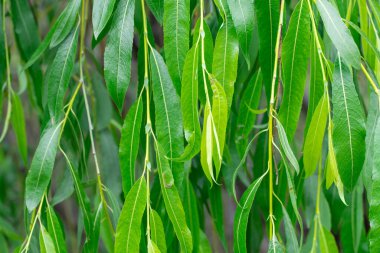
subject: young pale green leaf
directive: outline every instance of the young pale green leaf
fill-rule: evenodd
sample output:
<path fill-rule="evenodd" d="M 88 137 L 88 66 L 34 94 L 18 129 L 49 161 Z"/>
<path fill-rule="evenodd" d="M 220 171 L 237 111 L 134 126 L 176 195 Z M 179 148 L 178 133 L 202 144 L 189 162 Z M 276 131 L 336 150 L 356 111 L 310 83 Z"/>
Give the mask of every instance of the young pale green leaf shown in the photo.
<path fill-rule="evenodd" d="M 57 216 L 52 207 L 53 206 L 47 205 L 46 212 L 47 221 L 48 227 L 48 231 L 51 236 L 53 242 L 57 253 L 63 253 L 67 252 L 66 244 L 65 241 L 62 229 Z"/>
<path fill-rule="evenodd" d="M 298 241 L 296 235 L 295 229 L 285 207 L 282 205 L 283 218 L 284 222 L 285 231 L 286 241 L 286 251 L 289 252 L 299 252 L 300 249 L 299 248 Z"/>
<path fill-rule="evenodd" d="M 274 66 L 275 54 L 275 47 L 278 27 L 279 21 L 279 14 L 280 0 L 260 0 L 260 1 L 254 1 L 255 7 L 259 38 L 259 59 L 266 91 L 267 99 L 269 101 L 271 90 L 271 86 Z"/>
<path fill-rule="evenodd" d="M 176 186 L 180 189 L 183 181 L 183 165 L 172 160 L 174 158 L 179 157 L 183 152 L 183 140 L 181 108 L 179 96 L 177 95 L 167 69 L 165 63 L 159 53 L 153 49 L 150 57 L 152 74 L 153 97 L 155 104 L 155 132 L 157 136 L 157 140 L 161 144 L 166 156 L 170 159 L 169 164 L 174 176 Z"/>
<path fill-rule="evenodd" d="M 158 22 L 162 25 L 164 12 L 164 0 L 146 0 L 147 5 L 148 5 L 150 10 L 155 17 Z"/>
<path fill-rule="evenodd" d="M 145 210 L 147 201 L 146 198 L 147 185 L 144 177 L 142 177 L 138 180 L 137 180 L 127 195 L 119 218 L 116 231 L 115 238 L 115 252 L 139 252 L 139 246 L 141 231 L 141 227 L 143 215 Z"/>
<path fill-rule="evenodd" d="M 239 202 L 239 204 L 237 207 L 234 219 L 234 252 L 241 253 L 247 252 L 246 243 L 246 233 L 248 222 L 249 215 L 254 199 L 256 193 L 263 179 L 266 174 L 264 174 L 253 182 L 244 193 Z"/>
<path fill-rule="evenodd" d="M 297 159 L 294 154 L 289 144 L 288 139 L 285 132 L 284 128 L 279 120 L 276 120 L 277 124 L 276 125 L 278 132 L 280 142 L 283 149 L 287 158 L 296 172 L 299 173 L 300 169 L 299 170 L 299 165 Z"/>
<path fill-rule="evenodd" d="M 222 187 L 217 185 L 214 185 L 209 191 L 210 207 L 211 211 L 211 215 L 213 222 L 218 234 L 220 240 L 225 250 L 227 251 L 227 244 L 224 227 L 224 215 L 223 208 L 222 191 Z"/>
<path fill-rule="evenodd" d="M 50 47 L 51 48 L 52 48 L 60 44 L 68 36 L 75 24 L 77 20 L 78 13 L 81 6 L 81 0 L 71 0 L 66 7 L 62 13 L 58 18 L 56 22 L 57 24 L 54 34 L 51 40 Z"/>
<path fill-rule="evenodd" d="M 156 158 L 161 189 L 162 196 L 164 201 L 166 210 L 180 244 L 181 252 L 188 253 L 192 252 L 193 246 L 191 232 L 187 226 L 185 213 L 183 207 L 179 194 L 176 187 L 172 182 L 173 178 L 168 160 L 165 158 L 163 150 L 159 143 L 155 143 L 156 151 Z"/>
<path fill-rule="evenodd" d="M 199 153 L 201 144 L 201 132 L 198 114 L 198 65 L 199 43 L 196 43 L 187 53 L 184 65 L 182 78 L 181 99 L 181 107 L 183 118 L 183 122 L 185 137 L 188 143 L 183 153 L 180 158 L 182 160 L 188 160 L 195 156 L 195 155 Z"/>
<path fill-rule="evenodd" d="M 245 58 L 249 69 L 250 69 L 250 59 L 249 50 L 252 37 L 254 19 L 254 15 L 253 0 L 238 0 L 240 1 L 232 0 L 228 0 L 228 5 L 233 21 L 239 39 L 240 47 Z"/>
<path fill-rule="evenodd" d="M 59 141 L 59 136 L 61 128 L 61 124 L 53 125 L 44 130 L 41 138 L 33 158 L 30 169 L 26 178 L 25 193 L 26 205 L 29 211 L 30 212 L 36 208 L 42 197 L 50 181 L 53 169 L 58 145 Z"/>
<path fill-rule="evenodd" d="M 341 19 L 338 10 L 330 3 L 326 0 L 317 0 L 316 3 L 327 33 L 335 46 L 341 55 L 345 62 L 347 64 L 356 68 L 360 68 L 360 53 L 348 29 Z"/>
<path fill-rule="evenodd" d="M 140 96 L 131 107 L 126 117 L 122 128 L 119 149 L 119 157 L 122 180 L 123 191 L 125 195 L 127 194 L 133 185 L 135 180 L 135 162 L 137 157 L 139 146 L 140 136 L 140 132 L 142 120 L 143 108 L 143 104 Z"/>
<path fill-rule="evenodd" d="M 320 100 L 313 114 L 304 145 L 303 156 L 305 175 L 307 177 L 313 174 L 320 160 L 322 153 L 322 147 L 327 120 L 328 114 L 328 100 L 325 94 Z"/>
<path fill-rule="evenodd" d="M 355 186 L 361 171 L 363 165 L 365 152 L 365 132 L 364 113 L 358 97 L 349 67 L 346 66 L 338 55 L 333 76 L 332 91 L 333 117 L 334 128 L 333 131 L 333 141 L 339 173 L 344 185 L 350 190 Z"/>
<path fill-rule="evenodd" d="M 151 239 L 157 246 L 161 253 L 166 253 L 167 251 L 166 241 L 165 237 L 165 233 L 163 223 L 159 215 L 155 210 L 151 209 L 150 214 L 150 223 Z"/>
<path fill-rule="evenodd" d="M 25 165 L 27 165 L 27 138 L 25 126 L 25 120 L 23 107 L 20 98 L 17 94 L 13 93 L 12 96 L 12 111 L 11 118 L 12 126 L 14 130 L 16 137 L 17 142 L 19 151 L 22 159 Z"/>
<path fill-rule="evenodd" d="M 308 68 L 310 41 L 310 20 L 307 0 L 300 0 L 293 11 L 287 32 L 282 45 L 282 68 L 284 88 L 283 100 L 279 112 L 279 118 L 285 129 L 287 136 L 290 141 L 292 140 L 296 131 L 299 117 L 301 110 L 307 72 Z"/>
<path fill-rule="evenodd" d="M 165 57 L 169 72 L 174 84 L 177 94 L 181 94 L 181 77 L 186 54 L 189 48 L 190 20 L 190 1 L 186 0 L 164 0 L 164 7 L 163 28 L 164 36 L 164 45 Z"/>
<path fill-rule="evenodd" d="M 98 38 L 99 34 L 102 32 L 110 18 L 112 14 L 113 10 L 116 0 L 95 0 L 93 3 L 92 17 L 93 29 L 95 38 Z"/>
<path fill-rule="evenodd" d="M 63 112 L 63 107 L 64 97 L 71 78 L 72 71 L 74 66 L 77 47 L 79 25 L 71 33 L 63 42 L 60 46 L 57 52 L 53 62 L 49 67 L 48 71 L 47 80 L 47 99 L 50 116 L 55 120 L 59 120 L 59 118 Z"/>
<path fill-rule="evenodd" d="M 334 237 L 329 230 L 328 230 L 320 225 L 318 231 L 319 231 L 318 235 L 319 239 L 319 245 L 321 253 L 337 253 L 339 252 Z"/>
<path fill-rule="evenodd" d="M 213 164 L 212 162 L 213 156 L 212 157 L 213 152 L 213 139 L 214 137 L 212 125 L 212 116 L 210 111 L 210 107 L 207 103 L 204 112 L 204 119 L 202 135 L 201 144 L 201 165 L 206 177 L 212 185 L 212 182 L 216 180 L 215 179 L 213 169 Z"/>
<path fill-rule="evenodd" d="M 104 56 L 104 74 L 109 93 L 120 112 L 122 110 L 126 93 L 129 85 L 131 72 L 132 49 L 134 26 L 134 12 L 135 0 L 120 0 L 117 5 L 114 15 L 113 15 L 111 27 L 107 41 Z"/>
<path fill-rule="evenodd" d="M 262 77 L 261 70 L 257 70 L 259 71 L 253 76 L 249 82 L 247 87 L 244 91 L 240 104 L 237 121 L 237 127 L 235 137 L 235 142 L 241 158 L 248 144 L 248 138 L 256 119 L 256 114 L 249 109 L 257 109 L 259 104 L 262 91 Z"/>
<path fill-rule="evenodd" d="M 161 252 L 157 245 L 150 239 L 148 241 L 148 253 L 161 253 Z"/>
<path fill-rule="evenodd" d="M 39 240 L 40 242 L 40 247 L 41 253 L 56 253 L 56 250 L 53 241 L 51 237 L 44 226 L 41 223 L 40 230 Z"/>

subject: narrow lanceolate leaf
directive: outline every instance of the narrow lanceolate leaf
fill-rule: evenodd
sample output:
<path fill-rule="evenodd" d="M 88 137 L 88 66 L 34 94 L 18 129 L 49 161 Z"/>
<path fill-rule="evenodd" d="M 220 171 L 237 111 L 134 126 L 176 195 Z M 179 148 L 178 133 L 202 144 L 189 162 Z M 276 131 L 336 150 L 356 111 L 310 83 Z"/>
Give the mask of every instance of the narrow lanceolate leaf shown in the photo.
<path fill-rule="evenodd" d="M 146 193 L 147 187 L 146 182 L 144 177 L 142 177 L 136 181 L 132 188 L 127 195 L 119 218 L 116 231 L 115 240 L 115 253 L 120 252 L 139 252 L 139 246 L 141 231 L 141 227 L 143 215 L 146 207 Z"/>
<path fill-rule="evenodd" d="M 51 48 L 56 46 L 59 44 L 68 36 L 75 24 L 78 19 L 78 12 L 81 5 L 82 0 L 71 0 L 57 20 L 57 26 L 51 41 L 50 46 Z"/>
<path fill-rule="evenodd" d="M 169 72 L 174 84 L 177 94 L 180 94 L 181 86 L 181 81 L 182 71 L 186 54 L 189 48 L 190 15 L 190 1 L 186 0 L 164 0 L 164 17 L 163 21 L 164 39 L 164 44 L 165 56 Z"/>
<path fill-rule="evenodd" d="M 279 120 L 277 120 L 277 125 L 276 125 L 278 132 L 280 142 L 283 149 L 287 158 L 296 172 L 299 173 L 299 165 L 297 159 L 294 154 L 289 144 L 284 128 Z"/>
<path fill-rule="evenodd" d="M 338 10 L 330 3 L 326 0 L 317 0 L 316 3 L 327 33 L 335 46 L 341 55 L 347 65 L 352 66 L 358 69 L 360 66 L 360 53 L 348 29 L 341 19 Z"/>
<path fill-rule="evenodd" d="M 201 141 L 201 132 L 198 114 L 198 65 L 199 43 L 196 43 L 189 51 L 186 57 L 184 66 L 182 79 L 181 98 L 181 107 L 183 118 L 183 122 L 185 137 L 188 143 L 185 149 L 183 154 L 181 156 L 181 160 L 189 160 L 194 156 L 200 151 Z"/>
<path fill-rule="evenodd" d="M 234 219 L 234 252 L 243 253 L 247 252 L 246 243 L 246 236 L 248 221 L 250 210 L 252 206 L 255 195 L 263 179 L 266 174 L 257 179 L 250 185 L 241 198 L 237 207 Z"/>
<path fill-rule="evenodd" d="M 192 235 L 192 239 L 194 247 L 194 251 L 196 252 L 196 245 L 200 245 L 200 223 L 198 211 L 197 197 L 193 188 L 192 184 L 188 178 L 187 178 L 185 182 L 183 202 L 183 205 L 186 217 L 186 220 Z"/>
<path fill-rule="evenodd" d="M 298 3 L 291 17 L 288 29 L 282 45 L 282 67 L 284 90 L 283 99 L 279 113 L 279 117 L 284 127 L 289 140 L 292 140 L 296 131 L 299 117 L 302 105 L 302 101 L 305 87 L 306 75 L 308 68 L 310 41 L 310 20 L 307 0 L 301 0 Z"/>
<path fill-rule="evenodd" d="M 177 188 L 181 186 L 183 179 L 183 165 L 175 162 L 172 159 L 180 156 L 183 152 L 182 116 L 181 115 L 180 100 L 175 90 L 167 69 L 164 61 L 157 51 L 153 50 L 150 58 L 152 73 L 153 97 L 155 104 L 155 130 L 158 142 L 161 144 L 166 156 L 169 158 L 169 165 L 172 170 Z"/>
<path fill-rule="evenodd" d="M 94 34 L 95 38 L 97 38 L 104 28 L 111 17 L 116 0 L 95 0 L 93 3 L 92 19 Z"/>
<path fill-rule="evenodd" d="M 295 229 L 285 207 L 282 204 L 282 210 L 284 218 L 284 222 L 286 241 L 286 248 L 287 252 L 299 252 L 299 247 L 296 235 Z"/>
<path fill-rule="evenodd" d="M 134 27 L 134 0 L 120 0 L 118 3 L 112 19 L 111 29 L 108 36 L 104 56 L 104 74 L 108 90 L 114 102 L 121 112 L 124 103 L 125 95 L 129 85 L 131 72 L 132 47 Z"/>
<path fill-rule="evenodd" d="M 49 110 L 50 116 L 56 120 L 58 120 L 60 116 L 63 111 L 63 107 L 64 97 L 71 78 L 72 71 L 74 66 L 76 53 L 77 49 L 78 33 L 78 25 L 64 41 L 59 48 L 54 59 L 53 63 L 49 67 L 47 79 L 48 106 Z"/>
<path fill-rule="evenodd" d="M 313 174 L 317 166 L 321 156 L 322 148 L 328 113 L 328 100 L 325 94 L 320 100 L 313 114 L 308 132 L 307 133 L 304 145 L 303 157 L 304 167 L 306 174 L 305 176 L 307 177 Z"/>
<path fill-rule="evenodd" d="M 376 126 L 375 129 L 375 133 L 373 141 L 373 162 L 372 173 L 371 180 L 372 178 L 371 196 L 369 212 L 370 227 L 371 227 L 369 235 L 370 248 L 370 252 L 378 252 L 380 249 L 380 193 L 379 195 L 380 189 L 380 118 L 377 118 Z"/>
<path fill-rule="evenodd" d="M 152 209 L 150 213 L 150 227 L 151 237 L 152 241 L 156 244 L 160 251 L 163 253 L 167 252 L 167 248 L 166 244 L 165 233 L 162 220 L 161 219 L 159 215 L 156 211 Z"/>
<path fill-rule="evenodd" d="M 210 111 L 210 105 L 206 104 L 204 112 L 204 119 L 202 135 L 201 144 L 201 165 L 206 177 L 209 181 L 212 185 L 212 182 L 216 180 L 215 179 L 213 169 L 213 141 L 214 137 L 212 119 L 212 115 Z"/>
<path fill-rule="evenodd" d="M 279 12 L 280 0 L 262 0 L 260 1 L 255 1 L 255 8 L 258 28 L 259 38 L 259 58 L 261 69 L 262 69 L 263 79 L 266 91 L 267 99 L 269 101 L 271 89 L 271 83 L 273 74 L 275 55 L 275 47 L 278 27 L 279 19 Z"/>
<path fill-rule="evenodd" d="M 213 222 L 218 234 L 220 240 L 225 250 L 227 251 L 227 243 L 224 228 L 224 218 L 223 205 L 222 194 L 222 190 L 221 186 L 215 185 L 209 191 L 211 215 Z"/>
<path fill-rule="evenodd" d="M 181 252 L 191 253 L 193 248 L 191 232 L 187 226 L 186 219 L 182 203 L 178 192 L 176 187 L 173 183 L 173 176 L 172 176 L 168 160 L 165 158 L 162 147 L 156 142 L 156 151 L 157 155 L 156 158 L 162 194 L 165 205 L 166 210 L 174 229 L 176 235 L 180 244 Z"/>
<path fill-rule="evenodd" d="M 249 52 L 250 44 L 252 37 L 254 18 L 254 9 L 252 0 L 228 0 L 228 5 L 233 21 L 239 39 L 240 47 L 245 58 L 249 69 L 250 67 L 250 59 Z"/>
<path fill-rule="evenodd" d="M 321 226 L 320 226 L 318 235 L 319 241 L 319 245 L 321 252 L 322 253 L 339 253 L 338 248 L 336 244 L 334 236 L 332 235 L 330 231 L 325 228 Z"/>
<path fill-rule="evenodd" d="M 57 216 L 52 207 L 53 206 L 47 205 L 47 208 L 46 215 L 48 227 L 48 231 L 51 236 L 53 242 L 57 253 L 63 253 L 67 252 L 65 240 L 61 226 Z"/>
<path fill-rule="evenodd" d="M 249 82 L 247 87 L 244 91 L 240 104 L 237 121 L 237 127 L 235 135 L 235 141 L 240 157 L 242 157 L 246 148 L 248 144 L 248 138 L 256 119 L 256 114 L 249 109 L 257 109 L 259 104 L 261 95 L 262 87 L 262 79 L 261 70 L 259 70 L 252 78 Z"/>
<path fill-rule="evenodd" d="M 53 241 L 51 237 L 44 226 L 41 223 L 39 239 L 40 243 L 40 247 L 41 253 L 56 253 L 56 250 Z"/>
<path fill-rule="evenodd" d="M 150 10 L 155 17 L 158 22 L 162 25 L 164 12 L 164 0 L 146 0 L 147 5 L 148 5 Z"/>
<path fill-rule="evenodd" d="M 275 234 L 272 239 L 269 243 L 269 247 L 267 252 L 270 253 L 281 253 L 285 252 L 285 250 L 283 246 L 278 240 Z"/>
<path fill-rule="evenodd" d="M 332 91 L 333 117 L 334 128 L 333 133 L 333 141 L 339 173 L 344 185 L 351 190 L 355 185 L 360 174 L 363 165 L 365 152 L 365 132 L 364 113 L 357 94 L 350 70 L 341 60 L 338 54 L 338 58 L 335 67 L 333 76 Z"/>
<path fill-rule="evenodd" d="M 26 181 L 25 192 L 26 206 L 30 212 L 37 206 L 41 199 L 50 181 L 51 176 L 54 165 L 56 154 L 59 141 L 59 135 L 61 128 L 61 124 L 48 127 L 43 133 L 33 158 L 30 169 L 27 176 Z"/>
<path fill-rule="evenodd" d="M 148 253 L 161 253 L 160 249 L 158 247 L 155 243 L 155 242 L 150 239 L 148 239 Z"/>
<path fill-rule="evenodd" d="M 234 92 L 234 85 L 236 78 L 237 74 L 237 70 L 239 50 L 238 39 L 228 12 L 225 13 L 226 17 L 223 24 L 219 30 L 216 37 L 215 42 L 215 46 L 213 56 L 212 68 L 212 72 L 217 80 L 218 80 L 225 91 L 228 103 L 228 107 L 230 108 Z M 225 1 L 221 1 L 224 10 L 227 11 L 228 9 L 227 3 Z"/>
<path fill-rule="evenodd" d="M 135 179 L 135 162 L 137 157 L 139 146 L 141 124 L 142 122 L 143 104 L 140 96 L 131 107 L 124 121 L 122 129 L 119 150 L 119 156 L 122 181 L 123 190 L 125 195 L 128 193 L 134 183 Z"/>
<path fill-rule="evenodd" d="M 14 130 L 16 137 L 17 142 L 19 151 L 22 159 L 25 165 L 27 165 L 27 138 L 25 126 L 25 121 L 24 112 L 20 98 L 17 94 L 13 93 L 12 96 L 12 111 L 11 118 L 12 126 Z"/>

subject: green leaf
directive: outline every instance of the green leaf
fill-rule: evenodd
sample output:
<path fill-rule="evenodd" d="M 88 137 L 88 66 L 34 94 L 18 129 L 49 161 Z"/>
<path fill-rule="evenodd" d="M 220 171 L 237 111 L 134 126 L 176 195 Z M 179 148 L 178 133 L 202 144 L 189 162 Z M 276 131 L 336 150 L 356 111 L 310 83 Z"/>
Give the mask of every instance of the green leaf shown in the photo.
<path fill-rule="evenodd" d="M 213 146 L 214 140 L 213 142 L 214 137 L 212 121 L 212 115 L 210 111 L 210 107 L 207 103 L 204 112 L 204 119 L 202 135 L 201 144 L 201 165 L 206 177 L 212 185 L 212 182 L 216 180 L 215 179 L 213 169 L 213 162 L 212 164 L 213 156 Z"/>
<path fill-rule="evenodd" d="M 50 44 L 50 48 L 52 48 L 56 46 L 66 39 L 65 38 L 69 35 L 77 20 L 78 13 L 81 6 L 81 0 L 71 0 L 66 7 L 62 13 L 59 17 L 56 22 L 57 24 L 57 28 L 56 26 L 55 31 Z"/>
<path fill-rule="evenodd" d="M 297 128 L 297 125 L 301 110 L 308 67 L 310 42 L 310 20 L 307 0 L 300 0 L 293 11 L 287 32 L 282 45 L 282 68 L 284 88 L 283 98 L 279 113 L 279 119 L 283 124 L 286 133 L 289 140 L 292 141 Z"/>
<path fill-rule="evenodd" d="M 254 15 L 253 0 L 241 0 L 237 1 L 233 0 L 228 0 L 228 5 L 239 40 L 240 45 L 243 54 L 245 58 L 249 69 L 250 69 L 250 59 L 249 50 L 253 31 Z"/>
<path fill-rule="evenodd" d="M 181 252 L 188 253 L 192 252 L 193 246 L 191 233 L 188 227 L 187 228 L 186 218 L 179 194 L 175 185 L 171 182 L 173 178 L 168 160 L 164 156 L 164 152 L 161 146 L 159 146 L 159 142 L 155 144 L 156 150 L 156 158 L 161 189 L 162 196 L 165 204 L 166 210 L 180 244 Z"/>
<path fill-rule="evenodd" d="M 27 139 L 25 125 L 25 120 L 23 106 L 21 102 L 20 98 L 17 94 L 13 93 L 12 94 L 12 111 L 11 118 L 12 126 L 14 130 L 16 137 L 17 142 L 19 151 L 22 159 L 25 165 L 29 164 L 28 163 L 27 144 Z"/>
<path fill-rule="evenodd" d="M 175 184 L 179 189 L 182 184 L 183 178 L 183 164 L 177 163 L 171 159 L 181 156 L 183 152 L 183 143 L 182 122 L 180 102 L 180 98 L 177 95 L 165 64 L 162 58 L 157 51 L 153 50 L 150 57 L 152 74 L 153 97 L 155 104 L 155 133 L 156 133 L 159 144 L 160 142 L 165 153 L 163 154 L 169 158 L 169 164 L 175 180 Z"/>
<path fill-rule="evenodd" d="M 189 179 L 186 179 L 185 184 L 184 191 L 185 191 L 183 199 L 183 205 L 186 217 L 186 221 L 189 226 L 190 231 L 191 231 L 193 242 L 194 247 L 200 243 L 200 220 L 199 216 L 198 211 L 197 197 L 193 188 L 192 184 Z M 194 251 L 196 251 L 196 248 L 194 248 Z"/>
<path fill-rule="evenodd" d="M 150 227 L 151 235 L 150 235 L 152 240 L 157 246 L 161 253 L 166 253 L 167 251 L 166 241 L 165 237 L 165 233 L 163 223 L 159 215 L 155 210 L 151 209 L 150 214 Z"/>
<path fill-rule="evenodd" d="M 117 226 L 115 237 L 115 252 L 139 252 L 139 246 L 142 220 L 146 205 L 147 202 L 146 197 L 147 185 L 144 177 L 142 177 L 138 180 L 137 180 L 127 195 L 118 221 Z"/>
<path fill-rule="evenodd" d="M 189 48 L 190 22 L 190 0 L 164 0 L 164 13 L 163 24 L 165 57 L 169 72 L 174 84 L 175 89 L 179 95 L 181 91 L 181 77 L 186 54 Z"/>
<path fill-rule="evenodd" d="M 287 158 L 296 172 L 299 173 L 300 169 L 299 170 L 299 165 L 297 159 L 294 154 L 289 144 L 288 139 L 285 132 L 284 128 L 279 120 L 276 120 L 277 124 L 276 125 L 278 132 L 280 142 L 283 149 Z"/>
<path fill-rule="evenodd" d="M 93 3 L 92 17 L 93 29 L 95 38 L 98 38 L 99 34 L 102 32 L 110 18 L 112 14 L 113 10 L 116 0 L 95 0 Z"/>
<path fill-rule="evenodd" d="M 199 120 L 198 103 L 198 63 L 199 43 L 196 43 L 187 53 L 183 70 L 182 82 L 181 95 L 181 106 L 183 118 L 183 123 L 184 127 L 185 137 L 188 143 L 183 153 L 180 158 L 182 161 L 189 160 L 197 154 L 199 153 L 201 144 L 201 132 Z"/>
<path fill-rule="evenodd" d="M 316 3 L 327 33 L 335 46 L 348 66 L 352 66 L 357 69 L 360 68 L 360 53 L 348 29 L 341 19 L 338 10 L 330 3 L 326 0 L 317 0 Z"/>
<path fill-rule="evenodd" d="M 5 47 L 4 34 L 3 29 L 0 29 L 0 83 L 4 83 L 3 82 L 5 79 L 6 75 L 5 74 L 6 68 L 6 64 Z M 3 18 L 1 15 L 0 20 L 0 27 L 3 28 Z M 2 104 L 2 93 L 0 93 L 0 104 Z M 0 2 L 0 7 L 2 11 L 3 9 L 2 2 Z M 1 109 L 1 105 L 0 107 Z"/>
<path fill-rule="evenodd" d="M 334 237 L 330 232 L 330 231 L 320 225 L 318 236 L 319 238 L 319 244 L 321 252 L 322 253 L 337 253 L 339 252 Z"/>
<path fill-rule="evenodd" d="M 283 246 L 278 240 L 275 234 L 272 239 L 269 243 L 268 253 L 281 253 L 285 252 L 285 250 Z"/>
<path fill-rule="evenodd" d="M 241 198 L 237 207 L 234 219 L 234 225 L 233 229 L 234 233 L 234 252 L 240 253 L 243 252 L 247 252 L 246 245 L 246 234 L 249 215 L 253 202 L 256 193 L 266 173 L 254 181 L 248 188 L 244 193 Z"/>
<path fill-rule="evenodd" d="M 201 229 L 200 231 L 200 238 L 199 251 L 197 252 L 204 253 L 212 253 L 212 251 L 209 240 L 205 234 Z"/>
<path fill-rule="evenodd" d="M 148 242 L 148 253 L 159 253 L 161 252 L 158 247 L 153 241 L 149 239 Z"/>
<path fill-rule="evenodd" d="M 322 153 L 322 147 L 327 120 L 328 114 L 328 100 L 325 94 L 320 100 L 313 114 L 311 121 L 310 126 L 307 133 L 304 145 L 303 156 L 305 175 L 307 177 L 313 174 L 320 160 Z"/>
<path fill-rule="evenodd" d="M 147 5 L 148 5 L 150 10 L 158 22 L 162 25 L 164 12 L 164 0 L 146 0 Z"/>
<path fill-rule="evenodd" d="M 286 240 L 286 251 L 289 252 L 299 252 L 299 247 L 297 239 L 295 230 L 291 220 L 287 212 L 285 207 L 282 204 L 282 208 L 284 224 Z"/>
<path fill-rule="evenodd" d="M 107 41 L 104 56 L 104 74 L 109 93 L 121 113 L 126 93 L 130 82 L 131 70 L 132 50 L 134 26 L 134 0 L 120 0 L 117 5 L 114 15 L 113 15 L 111 27 Z"/>
<path fill-rule="evenodd" d="M 120 165 L 124 195 L 126 195 L 129 191 L 133 185 L 135 180 L 135 164 L 138 152 L 139 146 L 140 136 L 141 122 L 142 124 L 143 105 L 142 100 L 140 96 L 131 107 L 126 117 L 122 128 L 119 149 L 119 157 Z"/>
<path fill-rule="evenodd" d="M 275 47 L 277 35 L 278 26 L 279 22 L 279 14 L 280 0 L 261 0 L 254 2 L 258 29 L 259 41 L 259 59 L 266 91 L 267 99 L 269 101 L 271 90 L 271 86 L 274 66 L 275 54 Z"/>
<path fill-rule="evenodd" d="M 58 145 L 59 141 L 59 136 L 61 128 L 61 124 L 57 124 L 46 128 L 43 133 L 33 158 L 30 169 L 27 176 L 26 180 L 25 193 L 26 205 L 29 211 L 30 212 L 36 208 L 42 198 L 45 191 L 50 181 L 53 169 Z"/>
<path fill-rule="evenodd" d="M 217 185 L 214 185 L 209 191 L 210 207 L 211 211 L 211 215 L 213 222 L 218 234 L 220 240 L 225 250 L 227 251 L 227 244 L 225 232 L 224 227 L 224 215 L 223 208 L 222 191 L 222 187 Z"/>
<path fill-rule="evenodd" d="M 46 210 L 47 210 L 46 214 L 48 227 L 48 231 L 51 236 L 53 242 L 57 253 L 63 253 L 67 252 L 66 245 L 62 229 L 57 216 L 52 207 L 48 204 Z"/>
<path fill-rule="evenodd" d="M 41 253 L 55 253 L 56 251 L 53 241 L 51 237 L 43 225 L 41 223 L 40 230 L 39 240 L 40 242 L 40 247 Z"/>
<path fill-rule="evenodd" d="M 333 141 L 339 173 L 344 185 L 350 190 L 354 187 L 360 174 L 363 165 L 365 152 L 365 132 L 364 113 L 357 94 L 350 70 L 346 65 L 345 66 L 338 55 L 333 76 L 332 91 L 333 117 L 334 128 L 333 129 Z"/>
<path fill-rule="evenodd" d="M 75 61 L 77 46 L 79 25 L 71 33 L 63 42 L 60 46 L 57 52 L 53 62 L 49 67 L 50 68 L 46 71 L 50 74 L 47 75 L 47 95 L 49 112 L 51 117 L 56 120 L 59 120 L 59 118 L 63 112 L 63 107 L 64 97 L 66 93 L 71 77 Z"/>

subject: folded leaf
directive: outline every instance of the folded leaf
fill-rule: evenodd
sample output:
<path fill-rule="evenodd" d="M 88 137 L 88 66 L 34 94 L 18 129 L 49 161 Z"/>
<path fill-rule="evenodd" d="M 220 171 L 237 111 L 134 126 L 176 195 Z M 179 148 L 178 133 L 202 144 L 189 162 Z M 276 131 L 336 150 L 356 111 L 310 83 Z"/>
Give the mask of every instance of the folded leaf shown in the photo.
<path fill-rule="evenodd" d="M 48 227 L 48 231 L 51 236 L 53 242 L 57 253 L 63 253 L 67 252 L 65 240 L 62 229 L 57 216 L 53 209 L 50 205 L 47 205 L 47 210 L 46 214 Z"/>
<path fill-rule="evenodd" d="M 299 170 L 299 165 L 297 159 L 294 154 L 289 144 L 284 128 L 279 120 L 276 120 L 277 124 L 276 125 L 278 132 L 280 142 L 283 149 L 287 158 L 296 172 L 299 173 L 300 169 Z"/>

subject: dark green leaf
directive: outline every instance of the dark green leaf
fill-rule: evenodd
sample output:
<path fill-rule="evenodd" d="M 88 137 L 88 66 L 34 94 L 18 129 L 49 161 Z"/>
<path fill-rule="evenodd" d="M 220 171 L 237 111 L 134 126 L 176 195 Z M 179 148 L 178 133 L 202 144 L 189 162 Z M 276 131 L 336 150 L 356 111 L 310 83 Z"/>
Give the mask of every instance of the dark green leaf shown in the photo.
<path fill-rule="evenodd" d="M 19 150 L 21 157 L 22 158 L 25 165 L 27 165 L 27 159 L 28 161 L 27 152 L 27 139 L 25 126 L 25 122 L 23 106 L 21 102 L 20 98 L 17 94 L 13 93 L 12 96 L 12 109 L 11 120 L 13 128 L 15 132 L 16 137 Z"/>
<path fill-rule="evenodd" d="M 57 216 L 53 209 L 50 205 L 47 205 L 47 210 L 46 214 L 48 227 L 48 231 L 51 236 L 53 242 L 57 253 L 63 253 L 67 252 L 66 245 L 62 229 L 61 227 Z"/>
<path fill-rule="evenodd" d="M 94 34 L 95 38 L 98 38 L 99 35 L 105 27 L 110 18 L 111 17 L 116 0 L 95 0 L 93 3 L 92 19 Z"/>
<path fill-rule="evenodd" d="M 163 21 L 164 9 L 164 0 L 146 0 L 146 2 L 150 9 L 153 14 L 158 22 L 159 22 L 161 25 Z"/>

